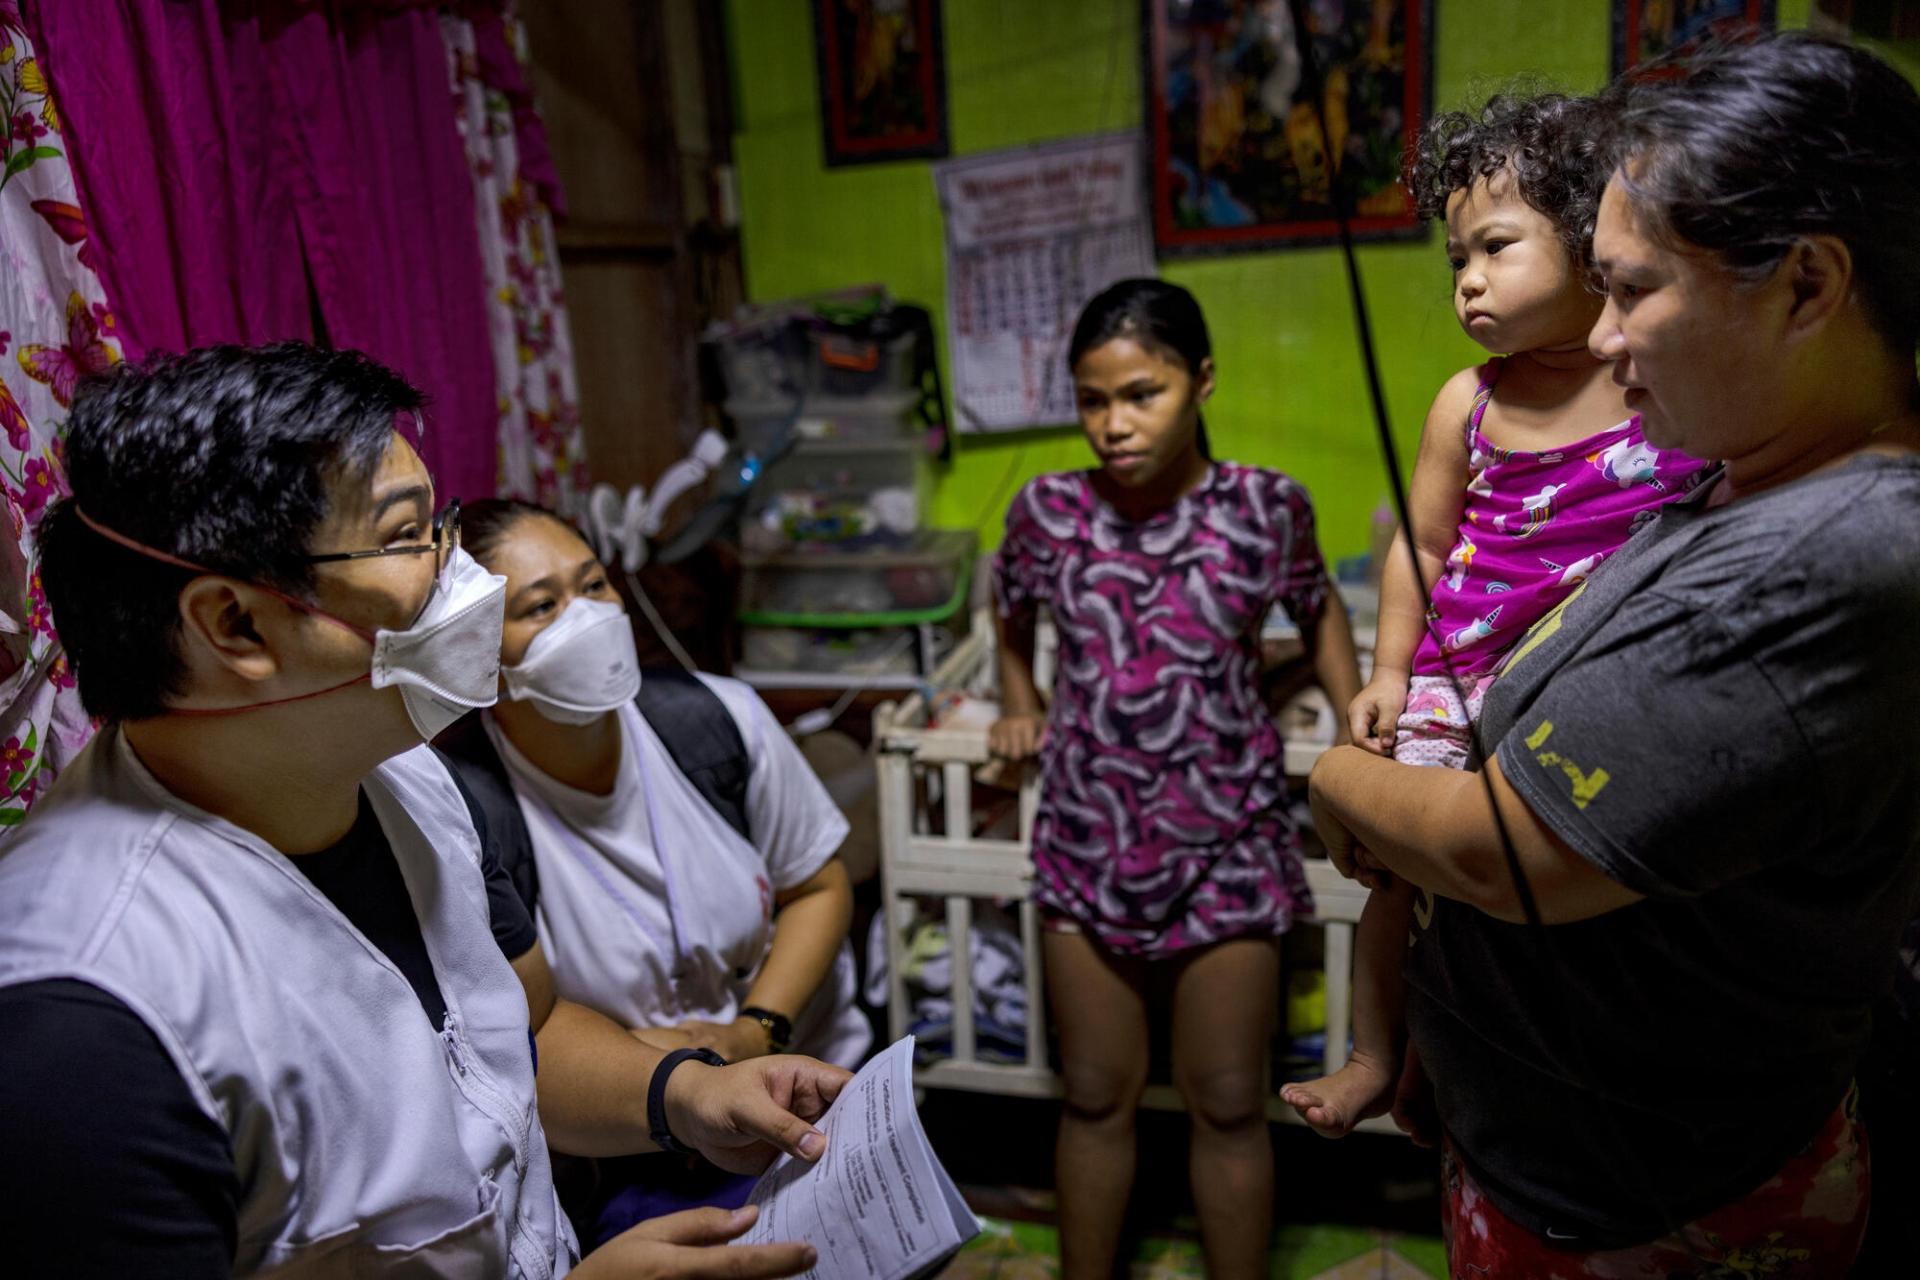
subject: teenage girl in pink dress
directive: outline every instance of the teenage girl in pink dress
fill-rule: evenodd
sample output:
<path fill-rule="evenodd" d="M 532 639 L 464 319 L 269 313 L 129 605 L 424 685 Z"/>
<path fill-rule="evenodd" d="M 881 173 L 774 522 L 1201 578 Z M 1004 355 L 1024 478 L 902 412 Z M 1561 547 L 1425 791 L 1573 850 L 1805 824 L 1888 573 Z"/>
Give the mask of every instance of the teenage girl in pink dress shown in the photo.
<path fill-rule="evenodd" d="M 1068 348 L 1082 426 L 1099 466 L 1035 478 L 1013 501 L 995 568 L 1004 717 L 989 732 L 996 755 L 1041 757 L 1040 802 L 1033 829 L 1034 897 L 1045 917 L 1044 954 L 1050 1009 L 1058 1023 L 1065 1104 L 1056 1151 L 1064 1280 L 1112 1275 L 1134 1169 L 1134 1113 L 1149 1072 L 1149 985 L 1158 977 L 1172 988 L 1172 1075 L 1193 1120 L 1190 1172 L 1208 1274 L 1221 1280 L 1265 1278 L 1274 1198 L 1267 1053 L 1278 1003 L 1278 937 L 1312 907 L 1285 795 L 1282 742 L 1260 692 L 1260 627 L 1275 604 L 1298 626 L 1327 694 L 1344 707 L 1360 686 L 1347 618 L 1318 548 L 1308 493 L 1284 472 L 1212 459 L 1200 415 L 1216 378 L 1204 316 L 1188 291 L 1158 279 L 1114 284 L 1085 305 Z M 1035 614 L 1048 607 L 1061 642 L 1052 705 L 1043 709 L 1032 676 Z"/>

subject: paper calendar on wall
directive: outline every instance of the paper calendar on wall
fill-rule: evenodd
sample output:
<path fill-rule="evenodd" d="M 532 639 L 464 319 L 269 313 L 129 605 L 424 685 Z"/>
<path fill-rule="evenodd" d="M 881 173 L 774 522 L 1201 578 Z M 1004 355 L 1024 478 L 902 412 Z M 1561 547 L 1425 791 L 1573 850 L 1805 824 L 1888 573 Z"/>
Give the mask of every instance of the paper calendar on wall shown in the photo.
<path fill-rule="evenodd" d="M 1138 134 L 1113 134 L 967 157 L 935 165 L 935 179 L 947 229 L 947 328 L 956 426 L 963 431 L 986 432 L 1071 423 L 1076 419 L 1072 384 L 1064 353 L 1077 310 L 1096 292 L 1117 280 L 1155 274 Z"/>

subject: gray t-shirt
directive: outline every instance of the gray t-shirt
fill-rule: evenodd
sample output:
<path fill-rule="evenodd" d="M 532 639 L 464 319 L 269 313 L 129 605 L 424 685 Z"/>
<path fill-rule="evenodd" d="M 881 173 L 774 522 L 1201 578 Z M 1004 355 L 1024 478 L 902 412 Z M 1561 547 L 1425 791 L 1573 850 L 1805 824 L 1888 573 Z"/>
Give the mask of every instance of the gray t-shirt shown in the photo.
<path fill-rule="evenodd" d="M 1920 504 L 1920 461 L 1870 456 L 1745 500 L 1708 509 L 1711 489 L 1670 507 L 1516 647 L 1484 706 L 1483 738 L 1530 809 L 1585 859 L 1647 899 L 1588 921 L 1551 927 L 1548 937 L 1442 900 L 1408 958 L 1409 1019 L 1455 1148 L 1498 1207 L 1535 1232 L 1596 1247 L 1644 1242 L 1758 1187 L 1809 1141 L 1842 1098 L 1869 1036 L 1870 1006 L 1889 981 L 1920 882 Z"/>

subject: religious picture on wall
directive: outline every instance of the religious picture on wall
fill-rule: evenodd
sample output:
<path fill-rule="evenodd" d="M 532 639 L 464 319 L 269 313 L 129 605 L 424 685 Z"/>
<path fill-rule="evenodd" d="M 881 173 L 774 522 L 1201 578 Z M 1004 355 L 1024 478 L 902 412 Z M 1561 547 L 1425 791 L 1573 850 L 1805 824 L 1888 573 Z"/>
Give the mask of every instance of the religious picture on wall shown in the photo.
<path fill-rule="evenodd" d="M 1676 50 L 1683 50 L 1711 36 L 1730 34 L 1742 29 L 1771 29 L 1775 19 L 1775 0 L 1614 0 L 1612 19 L 1613 50 L 1612 69 L 1615 75 Z"/>
<path fill-rule="evenodd" d="M 813 6 L 826 166 L 832 167 L 905 158 L 943 157 L 949 153 L 940 0 L 814 0 Z"/>
<path fill-rule="evenodd" d="M 1321 242 L 1338 235 L 1332 187 L 1337 173 L 1352 198 L 1353 230 L 1361 238 L 1416 236 L 1424 232 L 1401 181 L 1402 161 L 1430 104 L 1431 4 L 1426 0 L 1310 0 L 1302 7 L 1324 88 L 1311 92 L 1294 27 L 1294 7 L 1284 0 L 1144 0 L 1148 53 L 1146 94 L 1155 241 L 1164 250 L 1216 250 Z"/>

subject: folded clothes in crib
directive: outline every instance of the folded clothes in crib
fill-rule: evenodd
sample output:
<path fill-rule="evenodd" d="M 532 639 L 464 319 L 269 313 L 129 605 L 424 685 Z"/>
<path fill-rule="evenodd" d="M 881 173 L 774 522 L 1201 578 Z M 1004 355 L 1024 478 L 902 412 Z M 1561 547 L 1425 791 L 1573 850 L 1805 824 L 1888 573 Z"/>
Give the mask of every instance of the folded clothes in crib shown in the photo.
<path fill-rule="evenodd" d="M 1024 1061 L 1028 1009 L 1024 956 L 1016 918 L 1003 909 L 985 901 L 976 904 L 970 931 L 970 952 L 977 1056 L 986 1061 Z M 910 1000 L 910 1029 L 918 1041 L 920 1058 L 950 1056 L 953 1014 L 951 949 L 944 921 L 921 919 L 908 926 L 904 975 Z M 889 977 L 885 913 L 876 914 L 869 932 L 866 998 L 871 1005 L 887 1003 Z"/>
<path fill-rule="evenodd" d="M 918 1015 L 909 1029 L 916 1041 L 915 1056 L 916 1065 L 923 1066 L 953 1057 L 951 1001 L 916 1007 Z M 975 1015 L 975 1061 L 1000 1065 L 1014 1065 L 1027 1061 L 1023 1026 L 1008 1027 L 990 1016 Z M 943 1004 L 946 1017 L 939 1016 Z"/>

